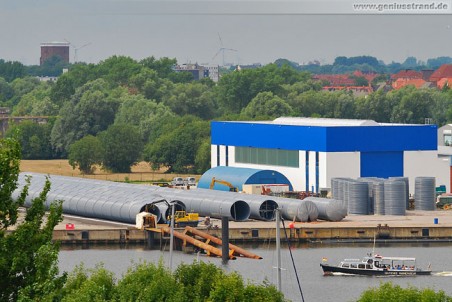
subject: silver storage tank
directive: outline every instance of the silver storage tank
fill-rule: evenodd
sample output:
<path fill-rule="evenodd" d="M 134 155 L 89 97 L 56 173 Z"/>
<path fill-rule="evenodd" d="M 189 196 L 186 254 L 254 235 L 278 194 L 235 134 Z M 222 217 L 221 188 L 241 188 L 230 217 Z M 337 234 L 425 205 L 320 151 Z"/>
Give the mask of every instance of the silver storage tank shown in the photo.
<path fill-rule="evenodd" d="M 386 180 L 384 183 L 384 189 L 385 215 L 405 215 L 406 211 L 406 183 L 401 180 Z"/>
<path fill-rule="evenodd" d="M 431 211 L 435 210 L 436 206 L 435 201 L 436 190 L 435 179 L 434 177 L 415 177 L 415 206 L 416 210 L 420 210 Z"/>

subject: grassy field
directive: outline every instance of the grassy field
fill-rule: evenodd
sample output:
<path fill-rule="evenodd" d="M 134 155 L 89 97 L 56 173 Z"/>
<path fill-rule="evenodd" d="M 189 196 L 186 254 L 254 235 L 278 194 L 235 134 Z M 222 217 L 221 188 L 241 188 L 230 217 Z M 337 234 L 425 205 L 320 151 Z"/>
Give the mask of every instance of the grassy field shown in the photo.
<path fill-rule="evenodd" d="M 20 167 L 22 172 L 32 172 L 49 174 L 54 175 L 70 176 L 115 181 L 128 181 L 147 182 L 170 181 L 177 176 L 185 177 L 188 176 L 193 176 L 199 179 L 199 175 L 171 174 L 165 174 L 165 170 L 155 171 L 152 170 L 147 162 L 141 162 L 132 167 L 132 173 L 108 173 L 98 168 L 93 175 L 82 175 L 78 169 L 72 169 L 67 160 L 22 160 Z"/>

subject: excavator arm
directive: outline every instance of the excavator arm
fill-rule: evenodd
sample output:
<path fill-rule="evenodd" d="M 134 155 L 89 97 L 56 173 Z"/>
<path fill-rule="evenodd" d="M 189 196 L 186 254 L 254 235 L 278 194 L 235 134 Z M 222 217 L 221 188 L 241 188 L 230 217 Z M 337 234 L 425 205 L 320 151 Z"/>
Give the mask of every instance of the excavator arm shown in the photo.
<path fill-rule="evenodd" d="M 213 189 L 215 185 L 215 183 L 218 183 L 229 187 L 229 191 L 232 192 L 238 192 L 238 189 L 231 184 L 230 182 L 223 180 L 215 179 L 217 178 L 213 177 L 210 184 L 210 189 Z"/>

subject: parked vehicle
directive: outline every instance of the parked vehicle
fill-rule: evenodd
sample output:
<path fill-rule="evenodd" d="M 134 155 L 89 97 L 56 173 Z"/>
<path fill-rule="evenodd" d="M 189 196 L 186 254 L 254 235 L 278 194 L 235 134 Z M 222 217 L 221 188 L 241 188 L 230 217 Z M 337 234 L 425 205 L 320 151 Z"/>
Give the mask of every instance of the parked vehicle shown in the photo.
<path fill-rule="evenodd" d="M 173 179 L 171 183 L 172 186 L 184 186 L 184 179 L 181 177 L 177 177 L 173 178 Z"/>

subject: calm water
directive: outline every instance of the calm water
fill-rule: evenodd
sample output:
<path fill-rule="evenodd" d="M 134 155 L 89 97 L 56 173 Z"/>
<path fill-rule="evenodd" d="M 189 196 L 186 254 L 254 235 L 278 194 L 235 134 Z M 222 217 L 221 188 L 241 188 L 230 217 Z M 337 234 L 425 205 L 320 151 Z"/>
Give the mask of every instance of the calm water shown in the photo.
<path fill-rule="evenodd" d="M 430 262 L 433 271 L 443 273 L 430 276 L 400 277 L 333 276 L 324 277 L 319 264 L 324 256 L 328 258 L 328 262 L 332 264 L 338 263 L 345 258 L 361 258 L 373 248 L 367 244 L 359 244 L 318 243 L 314 244 L 300 244 L 293 247 L 292 252 L 300 280 L 302 290 L 305 301 L 355 301 L 363 291 L 370 287 L 378 287 L 381 282 L 391 281 L 404 287 L 411 285 L 421 288 L 429 287 L 438 290 L 443 290 L 452 297 L 452 243 L 415 243 L 409 244 L 377 243 L 375 251 L 384 256 L 416 257 L 418 266 L 426 268 Z M 115 273 L 116 277 L 120 278 L 132 264 L 143 260 L 157 262 L 160 258 L 169 266 L 169 252 L 163 252 L 159 250 L 148 250 L 140 246 L 131 246 L 124 248 L 117 246 L 90 246 L 89 248 L 75 247 L 62 247 L 59 258 L 61 271 L 70 271 L 77 265 L 83 262 L 86 267 L 91 268 L 102 262 L 107 269 Z M 241 246 L 263 257 L 262 261 L 243 258 L 229 261 L 227 265 L 222 265 L 221 259 L 194 254 L 186 254 L 175 250 L 173 257 L 173 269 L 181 262 L 190 263 L 197 259 L 201 261 L 210 262 L 222 267 L 227 271 L 237 271 L 247 280 L 254 282 L 261 282 L 265 279 L 276 285 L 276 269 L 277 255 L 274 244 L 260 244 L 255 246 L 245 245 Z M 294 301 L 301 301 L 301 297 L 290 257 L 289 250 L 285 247 L 281 250 L 283 291 L 286 297 Z"/>

